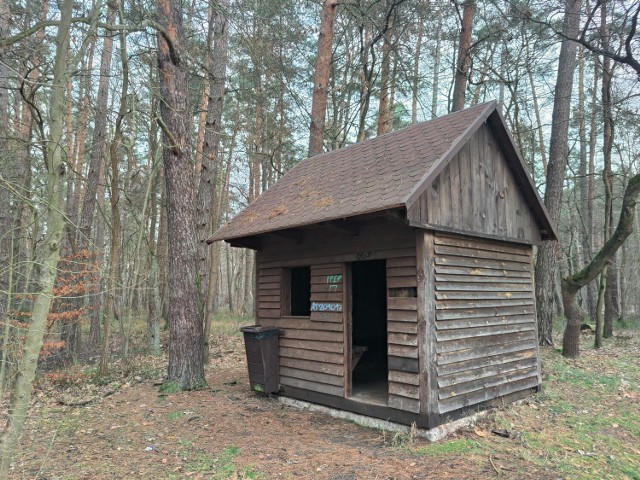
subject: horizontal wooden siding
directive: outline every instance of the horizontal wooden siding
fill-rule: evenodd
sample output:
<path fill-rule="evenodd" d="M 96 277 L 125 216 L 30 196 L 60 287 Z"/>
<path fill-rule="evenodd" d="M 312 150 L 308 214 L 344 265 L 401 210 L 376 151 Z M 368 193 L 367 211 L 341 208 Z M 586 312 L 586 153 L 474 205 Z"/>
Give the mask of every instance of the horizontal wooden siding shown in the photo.
<path fill-rule="evenodd" d="M 280 384 L 340 396 L 344 395 L 344 334 L 342 306 L 343 278 L 343 267 L 341 263 L 311 265 L 311 296 L 312 310 L 309 316 L 293 316 L 261 317 L 261 323 L 268 323 L 281 329 L 279 360 L 280 360 Z M 270 273 L 275 269 L 259 269 L 259 279 L 263 278 L 263 272 Z M 260 313 L 266 310 L 258 308 Z M 278 271 L 285 272 L 282 267 Z"/>
<path fill-rule="evenodd" d="M 387 326 L 389 363 L 388 367 L 389 393 L 388 403 L 390 407 L 418 413 L 420 411 L 417 312 L 417 296 L 416 259 L 415 252 L 413 255 L 387 259 L 386 263 L 388 296 L 387 301 L 388 319 Z"/>
<path fill-rule="evenodd" d="M 531 247 L 514 244 L 435 234 L 434 246 L 436 339 L 436 360 L 439 412 L 442 414 L 511 393 L 537 386 L 539 382 L 536 336 L 535 308 L 531 266 Z"/>

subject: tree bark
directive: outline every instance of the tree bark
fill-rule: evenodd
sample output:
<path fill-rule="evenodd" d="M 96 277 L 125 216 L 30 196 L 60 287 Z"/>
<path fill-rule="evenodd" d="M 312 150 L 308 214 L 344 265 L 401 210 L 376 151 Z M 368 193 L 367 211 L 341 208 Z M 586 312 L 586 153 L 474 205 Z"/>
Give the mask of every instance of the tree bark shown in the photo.
<path fill-rule="evenodd" d="M 422 45 L 424 33 L 424 20 L 421 15 L 418 19 L 418 32 L 415 47 L 415 53 L 413 61 L 413 74 L 411 83 L 412 91 L 412 124 L 416 125 L 417 121 L 418 100 L 420 79 L 420 62 Z"/>
<path fill-rule="evenodd" d="M 328 94 L 328 88 L 331 71 L 332 51 L 335 22 L 337 14 L 337 0 L 324 0 L 322 5 L 320 29 L 318 43 L 318 49 L 313 91 L 310 130 L 310 136 L 308 154 L 309 158 L 323 152 L 323 142 Z"/>
<path fill-rule="evenodd" d="M 589 187 L 588 186 L 588 149 L 586 119 L 585 96 L 585 60 L 584 49 L 580 48 L 578 54 L 578 92 L 577 119 L 579 123 L 579 176 L 578 183 L 579 200 L 578 204 L 579 208 L 579 220 L 580 218 L 578 233 L 580 240 L 581 254 L 580 265 L 586 265 L 590 260 L 592 255 L 590 231 L 587 224 Z M 587 288 L 583 293 L 584 297 L 584 303 L 588 305 L 589 301 Z"/>
<path fill-rule="evenodd" d="M 544 201 L 552 221 L 555 225 L 559 223 L 563 189 L 568 153 L 568 134 L 571 105 L 571 96 L 576 54 L 576 42 L 563 38 L 560 51 L 552 120 L 548 170 Z M 552 329 L 554 310 L 553 306 L 555 273 L 557 269 L 556 255 L 557 243 L 549 241 L 543 243 L 539 250 L 535 269 L 539 340 L 541 345 L 553 345 Z M 566 6 L 563 29 L 563 34 L 569 38 L 575 38 L 578 34 L 581 6 L 581 0 L 566 0 Z"/>
<path fill-rule="evenodd" d="M 378 113 L 378 124 L 377 135 L 381 135 L 390 131 L 393 114 L 392 110 L 393 106 L 390 97 L 390 85 L 392 41 L 393 17 L 387 17 L 387 22 L 385 26 L 385 32 L 383 36 L 382 54 L 380 78 L 380 95 Z"/>
<path fill-rule="evenodd" d="M 435 33 L 436 39 L 436 44 L 434 52 L 433 79 L 433 83 L 431 99 L 431 119 L 437 118 L 439 97 L 440 61 L 442 41 L 442 19 L 439 15 L 437 30 Z"/>
<path fill-rule="evenodd" d="M 617 226 L 611 237 L 596 254 L 590 263 L 580 271 L 562 280 L 563 300 L 567 322 L 563 339 L 563 357 L 577 357 L 580 351 L 579 347 L 580 327 L 584 315 L 577 304 L 576 297 L 578 290 L 595 279 L 597 275 L 601 273 L 625 241 L 633 231 L 635 222 L 635 211 L 638 194 L 640 194 L 640 175 L 636 175 L 629 180 L 623 196 L 621 211 Z"/>
<path fill-rule="evenodd" d="M 38 238 L 38 222 L 34 220 L 36 210 L 31 203 L 32 175 L 31 141 L 34 129 L 34 110 L 28 106 L 23 105 L 19 128 L 17 132 L 18 144 L 15 157 L 18 164 L 22 165 L 23 175 L 22 187 L 23 197 L 19 205 L 20 214 L 19 229 L 17 278 L 15 291 L 20 292 L 30 291 L 30 281 L 32 269 L 32 261 L 34 250 L 34 238 Z M 40 68 L 43 60 L 40 54 L 36 53 L 33 59 L 33 66 L 31 70 L 24 69 L 21 75 L 23 87 L 23 94 L 30 102 L 34 103 L 36 88 L 40 83 L 41 72 Z M 49 4 L 47 0 L 42 3 L 37 21 L 42 22 L 47 18 L 49 11 Z M 44 29 L 39 31 L 34 35 L 36 44 L 41 44 L 44 38 Z M 25 15 L 24 29 L 30 25 L 30 15 Z M 20 309 L 25 302 L 26 298 L 22 297 Z M 32 223 L 34 228 L 30 231 Z"/>
<path fill-rule="evenodd" d="M 197 256 L 194 179 L 191 149 L 191 130 L 187 79 L 188 67 L 184 53 L 184 32 L 181 3 L 177 0 L 156 0 L 158 22 L 165 32 L 157 34 L 160 89 L 160 125 L 163 131 L 164 145 L 163 156 L 165 171 L 169 261 L 169 320 L 170 334 L 168 375 L 165 388 L 187 390 L 200 389 L 206 386 L 202 356 L 203 324 L 198 307 L 198 292 L 196 284 Z"/>
<path fill-rule="evenodd" d="M 599 73 L 598 62 L 594 62 L 593 82 L 590 112 L 590 121 L 588 145 L 588 180 L 586 212 L 586 221 L 590 244 L 590 250 L 591 254 L 597 249 L 597 245 L 594 224 L 594 200 L 596 195 L 595 176 L 595 151 L 597 143 L 597 135 L 598 127 L 597 123 L 598 97 L 597 93 L 599 80 Z M 587 288 L 588 311 L 592 321 L 597 317 L 597 286 L 595 281 L 586 286 Z"/>
<path fill-rule="evenodd" d="M 87 75 L 87 77 L 81 97 L 82 97 L 81 112 L 79 120 L 79 127 L 80 131 L 76 138 L 77 149 L 76 160 L 76 177 L 74 182 L 73 195 L 73 206 L 70 219 L 74 227 L 79 223 L 79 213 L 81 209 L 81 202 L 84 196 L 82 193 L 82 183 L 87 131 L 89 122 L 90 106 L 92 95 L 92 91 L 93 79 L 92 75 Z M 86 69 L 91 72 L 93 68 L 94 54 L 96 42 L 91 43 Z"/>
<path fill-rule="evenodd" d="M 209 74 L 209 89 L 200 175 L 196 200 L 197 229 L 198 239 L 198 277 L 200 314 L 204 320 L 203 332 L 208 333 L 207 323 L 209 322 L 212 311 L 212 303 L 209 299 L 213 254 L 213 247 L 207 244 L 207 240 L 219 226 L 219 220 L 215 210 L 216 198 L 219 193 L 218 183 L 220 169 L 219 150 L 221 134 L 228 48 L 228 2 L 219 4 L 210 3 L 211 14 L 209 29 L 207 65 Z M 208 336 L 204 336 L 202 348 L 204 361 L 207 362 L 209 346 Z M 213 10 L 220 7 L 220 11 Z"/>
<path fill-rule="evenodd" d="M 84 196 L 82 209 L 80 217 L 77 243 L 80 248 L 88 248 L 92 246 L 95 252 L 95 244 L 91 245 L 91 234 L 101 174 L 104 170 L 107 156 L 106 148 L 109 92 L 114 32 L 110 30 L 105 30 L 101 58 L 100 75 L 96 105 L 95 120 L 91 148 L 91 152 L 86 184 L 84 188 Z M 100 333 L 99 315 L 92 315 L 89 337 L 89 341 L 94 344 L 98 344 Z M 107 4 L 107 12 L 106 23 L 111 26 L 115 23 L 117 8 L 117 3 L 112 1 Z M 99 310 L 99 295 L 95 295 L 92 304 L 94 311 Z"/>
<path fill-rule="evenodd" d="M 111 169 L 110 196 L 111 218 L 111 240 L 110 257 L 107 281 L 107 298 L 104 316 L 102 341 L 100 353 L 99 374 L 103 377 L 107 375 L 108 369 L 111 324 L 113 318 L 116 293 L 116 286 L 119 268 L 121 243 L 121 220 L 119 202 L 120 197 L 119 172 L 119 155 L 118 151 L 122 141 L 122 124 L 126 110 L 126 98 L 128 82 L 128 70 L 126 66 L 126 52 L 123 59 L 123 84 L 118 115 L 113 139 L 109 148 Z"/>
<path fill-rule="evenodd" d="M 603 121 L 603 177 L 605 197 L 604 243 L 609 239 L 612 232 L 613 218 L 613 207 L 614 185 L 612 167 L 612 153 L 614 134 L 614 124 L 613 120 L 611 92 L 612 72 L 611 59 L 605 55 L 602 62 L 602 73 L 601 98 Z M 613 318 L 619 315 L 617 288 L 618 288 L 617 275 L 615 264 L 615 257 L 613 257 L 603 273 L 606 277 L 604 297 L 604 312 L 602 318 L 599 314 L 596 332 L 596 349 L 602 345 L 602 338 L 612 337 L 613 331 Z M 607 21 L 606 3 L 603 3 L 600 8 L 601 17 L 600 34 L 603 49 L 608 52 L 610 44 L 609 31 Z"/>
<path fill-rule="evenodd" d="M 452 104 L 451 111 L 457 111 L 464 109 L 467 80 L 471 64 L 471 50 L 470 52 L 473 21 L 476 8 L 476 4 L 475 0 L 465 0 L 463 6 L 463 12 L 459 40 L 458 53 L 456 65 L 454 86 L 452 98 Z"/>
<path fill-rule="evenodd" d="M 9 182 L 11 176 L 10 172 L 12 165 L 8 158 L 8 141 L 11 131 L 9 110 L 10 94 L 9 69 L 7 65 L 6 49 L 0 49 L 0 174 L 1 178 L 0 183 L 0 266 L 0 315 L 0 323 L 7 321 L 7 310 L 9 291 L 8 286 L 10 282 L 8 269 L 3 267 L 10 264 L 12 229 L 12 214 L 10 189 L 3 182 Z M 0 38 L 8 37 L 9 27 L 10 12 L 4 0 L 0 0 Z"/>
<path fill-rule="evenodd" d="M 160 294 L 160 279 L 158 261 L 158 242 L 156 230 L 159 215 L 158 200 L 158 185 L 161 177 L 160 173 L 162 166 L 157 161 L 159 152 L 157 123 L 152 121 L 149 132 L 150 165 L 153 181 L 151 197 L 149 230 L 148 234 L 149 274 L 147 283 L 149 292 L 148 298 L 148 346 L 155 355 L 161 354 L 160 333 L 160 328 L 162 313 L 162 302 Z M 157 102 L 152 99 L 151 110 L 152 119 L 157 115 Z"/>
<path fill-rule="evenodd" d="M 106 163 L 106 147 L 108 112 L 109 86 L 111 70 L 114 31 L 106 30 L 103 41 L 98 92 L 96 102 L 95 122 L 93 133 L 90 161 L 80 222 L 79 239 L 78 244 L 83 245 L 89 245 L 96 202 L 96 195 L 101 164 Z M 107 25 L 114 25 L 117 11 L 115 2 L 108 2 L 107 16 L 106 21 Z"/>
<path fill-rule="evenodd" d="M 375 67 L 375 58 L 370 58 L 370 50 L 373 44 L 370 28 L 364 18 L 359 28 L 360 56 L 361 69 L 359 94 L 358 121 L 357 142 L 361 142 L 367 138 L 366 120 L 370 104 L 373 74 Z"/>

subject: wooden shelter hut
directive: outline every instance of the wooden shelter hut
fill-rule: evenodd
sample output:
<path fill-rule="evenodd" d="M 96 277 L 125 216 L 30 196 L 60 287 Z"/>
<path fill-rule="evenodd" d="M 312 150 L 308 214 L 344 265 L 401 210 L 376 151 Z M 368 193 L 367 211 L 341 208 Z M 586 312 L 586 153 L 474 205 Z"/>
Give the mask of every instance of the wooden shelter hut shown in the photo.
<path fill-rule="evenodd" d="M 554 229 L 495 100 L 302 161 L 208 241 L 224 240 L 235 246 L 256 249 L 256 324 L 279 327 L 279 394 L 323 405 L 428 429 L 485 407 L 521 398 L 540 388 L 541 380 L 537 338 L 532 256 L 533 245 L 555 237 Z"/>

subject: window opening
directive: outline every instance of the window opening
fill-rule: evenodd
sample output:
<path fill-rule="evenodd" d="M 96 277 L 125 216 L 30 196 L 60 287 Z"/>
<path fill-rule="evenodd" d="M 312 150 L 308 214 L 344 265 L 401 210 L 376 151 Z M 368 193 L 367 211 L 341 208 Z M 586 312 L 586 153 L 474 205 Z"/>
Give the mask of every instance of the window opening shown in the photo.
<path fill-rule="evenodd" d="M 308 266 L 290 268 L 290 290 L 291 294 L 290 307 L 290 316 L 310 316 L 310 304 L 311 282 L 310 267 Z"/>

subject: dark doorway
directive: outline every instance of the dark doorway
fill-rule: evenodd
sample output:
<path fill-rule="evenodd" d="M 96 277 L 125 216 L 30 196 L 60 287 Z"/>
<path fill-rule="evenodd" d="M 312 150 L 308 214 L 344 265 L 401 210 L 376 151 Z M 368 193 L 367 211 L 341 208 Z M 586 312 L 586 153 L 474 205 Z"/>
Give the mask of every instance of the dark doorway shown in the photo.
<path fill-rule="evenodd" d="M 387 404 L 388 390 L 387 345 L 387 310 L 386 287 L 386 260 L 352 262 L 352 359 L 354 366 L 352 372 L 352 398 L 359 399 L 372 403 Z"/>

